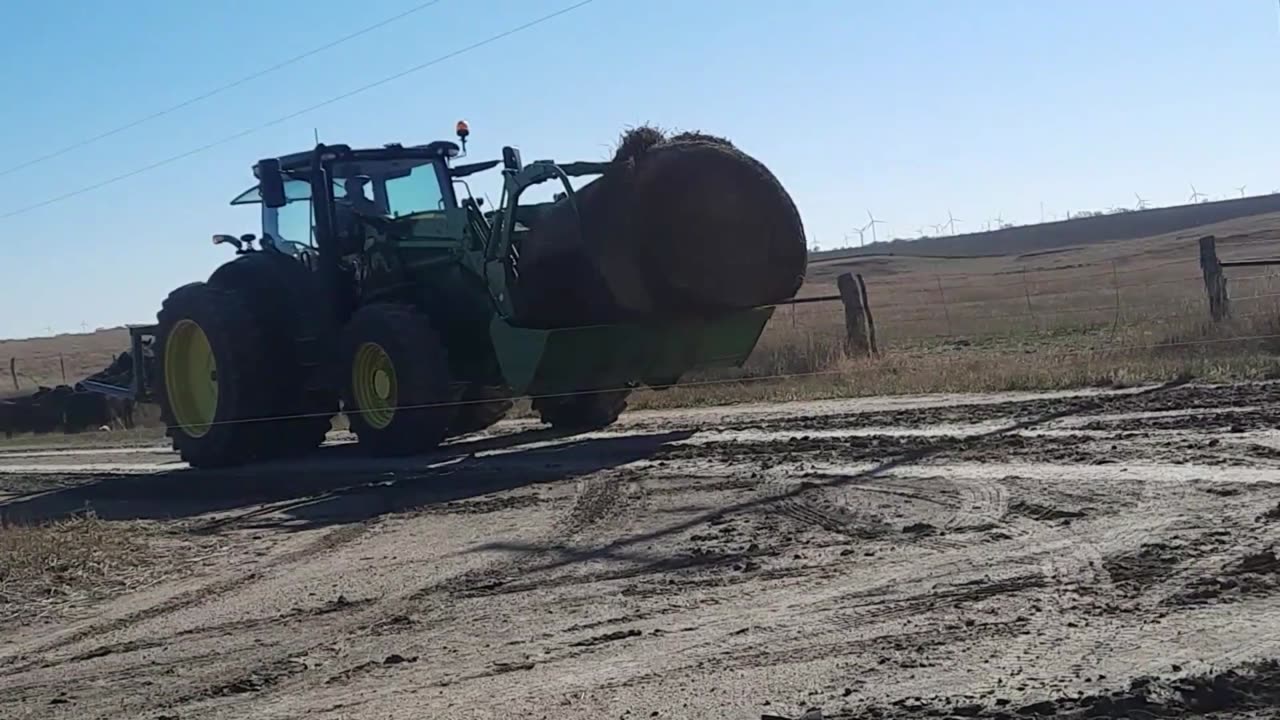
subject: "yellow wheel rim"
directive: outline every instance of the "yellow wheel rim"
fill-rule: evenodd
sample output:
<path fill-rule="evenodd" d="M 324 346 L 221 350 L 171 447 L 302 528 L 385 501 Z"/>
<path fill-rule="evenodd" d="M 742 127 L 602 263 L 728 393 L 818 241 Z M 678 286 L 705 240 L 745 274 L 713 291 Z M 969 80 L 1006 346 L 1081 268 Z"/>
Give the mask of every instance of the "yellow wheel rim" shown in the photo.
<path fill-rule="evenodd" d="M 376 429 L 385 429 L 393 420 L 397 402 L 398 388 L 395 367 L 386 351 L 378 343 L 366 342 L 357 349 L 352 366 L 352 389 L 357 408 L 366 423 Z"/>
<path fill-rule="evenodd" d="M 176 423 L 190 437 L 201 437 L 208 433 L 214 421 L 219 397 L 216 362 L 207 336 L 198 323 L 188 319 L 177 322 L 167 337 L 163 361 L 166 393 Z"/>

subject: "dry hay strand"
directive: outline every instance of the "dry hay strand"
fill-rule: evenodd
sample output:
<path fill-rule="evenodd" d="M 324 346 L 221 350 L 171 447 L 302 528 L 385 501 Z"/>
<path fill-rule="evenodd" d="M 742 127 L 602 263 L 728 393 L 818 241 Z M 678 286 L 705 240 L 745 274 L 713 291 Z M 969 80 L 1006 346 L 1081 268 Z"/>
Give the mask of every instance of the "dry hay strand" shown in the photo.
<path fill-rule="evenodd" d="M 0 623 L 40 614 L 55 608 L 146 586 L 183 569 L 192 558 L 196 546 L 144 523 L 103 521 L 89 511 L 67 519 L 35 524 L 0 522 Z"/>
<path fill-rule="evenodd" d="M 736 147 L 733 143 L 726 138 L 697 131 L 685 131 L 672 136 L 669 141 L 674 143 L 679 142 L 706 142 L 723 145 L 730 147 Z"/>
<path fill-rule="evenodd" d="M 626 130 L 620 137 L 613 158 L 613 162 L 630 161 L 640 157 L 652 147 L 665 141 L 667 136 L 662 129 L 647 124 Z"/>

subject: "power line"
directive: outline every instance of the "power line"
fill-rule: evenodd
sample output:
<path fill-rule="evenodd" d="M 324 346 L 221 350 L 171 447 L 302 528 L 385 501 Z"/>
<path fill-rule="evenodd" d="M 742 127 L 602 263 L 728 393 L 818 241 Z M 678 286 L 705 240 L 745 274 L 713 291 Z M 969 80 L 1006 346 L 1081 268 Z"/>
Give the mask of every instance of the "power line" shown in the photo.
<path fill-rule="evenodd" d="M 488 37 L 475 43 L 420 64 L 291 113 L 198 147 L 92 184 L 0 215 L 0 219 L 6 219 L 102 188 L 192 156 L 280 124 L 402 78 L 453 58 L 536 26 L 589 4 L 596 0 L 581 0 L 581 1 L 518 26 Z"/>
<path fill-rule="evenodd" d="M 0 177 L 61 156 L 67 153 L 168 115 L 272 73 L 373 31 L 437 4 L 443 0 L 429 0 L 396 15 L 305 52 L 176 104 L 115 128 L 65 146 L 57 150 L 0 171 Z"/>

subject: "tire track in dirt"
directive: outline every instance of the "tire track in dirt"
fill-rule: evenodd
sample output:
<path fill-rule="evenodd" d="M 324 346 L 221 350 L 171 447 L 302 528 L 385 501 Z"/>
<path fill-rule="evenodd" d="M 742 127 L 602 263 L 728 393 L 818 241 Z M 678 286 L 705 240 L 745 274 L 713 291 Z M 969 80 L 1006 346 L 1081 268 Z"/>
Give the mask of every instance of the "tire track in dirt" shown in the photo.
<path fill-rule="evenodd" d="M 147 706 L 159 710 L 183 709 L 182 716 L 187 717 L 205 701 L 229 701 L 241 696 L 258 698 L 316 681 L 316 673 L 310 671 L 312 661 L 327 655 L 336 638 L 343 645 L 349 645 L 366 636 L 374 637 L 403 620 L 416 604 L 403 597 L 376 600 L 340 601 L 315 609 L 261 618 L 242 618 L 215 627 L 189 628 L 162 640 L 117 643 L 100 646 L 55 663 L 42 663 L 45 668 L 164 646 L 167 642 L 217 637 L 220 631 L 241 634 L 267 624 L 294 622 L 308 623 L 321 617 L 341 614 L 347 617 L 326 620 L 325 627 L 309 626 L 277 645 L 256 647 L 243 664 L 215 654 L 205 658 L 216 662 L 192 675 L 195 665 L 205 665 L 189 654 L 181 662 L 192 684 L 176 697 L 163 692 Z M 38 653 L 66 646 L 91 635 L 118 630 L 236 592 L 292 563 L 310 559 L 359 539 L 374 521 L 354 526 L 344 526 L 302 547 L 280 556 L 242 576 L 204 585 L 129 616 L 83 628 L 73 635 L 39 647 Z M 566 536 L 603 520 L 616 506 L 617 478 L 603 484 L 594 478 L 582 483 L 569 513 L 558 521 L 559 533 Z M 508 509 L 512 503 L 457 503 L 451 512 L 472 516 L 483 511 Z M 439 613 L 447 633 L 449 612 Z M 423 516 L 438 515 L 445 510 L 434 507 Z M 119 668 L 102 671 L 118 675 Z"/>
<path fill-rule="evenodd" d="M 381 601 L 338 629 L 347 645 L 354 645 L 360 638 L 380 635 L 385 627 L 401 624 L 411 616 L 427 611 L 427 616 L 409 622 L 418 629 L 417 643 L 431 645 L 430 637 L 450 638 L 456 625 L 481 621 L 481 617 L 452 605 L 448 598 L 473 598 L 502 593 L 506 585 L 521 578 L 534 558 L 553 554 L 568 540 L 615 517 L 624 516 L 633 498 L 627 492 L 635 480 L 630 473 L 623 471 L 588 476 L 577 481 L 574 494 L 567 510 L 552 522 L 550 530 L 537 541 L 540 550 L 499 559 L 443 579 L 394 599 Z M 174 703 L 174 707 L 208 698 L 239 694 L 238 689 L 247 688 L 260 700 L 266 693 L 286 692 L 297 686 L 342 683 L 366 673 L 372 666 L 369 661 L 324 672 L 323 677 L 299 670 L 296 658 L 312 655 L 324 649 L 336 632 L 331 632 L 325 641 L 293 648 L 286 657 L 274 657 L 247 669 L 240 677 L 194 693 Z M 455 506 L 454 512 L 476 515 L 477 508 L 508 509 L 512 503 L 504 502 L 477 503 L 473 501 Z M 427 508 L 421 513 L 425 518 L 443 512 L 442 508 Z M 540 498 L 537 504 L 546 505 L 546 498 Z"/>
<path fill-rule="evenodd" d="M 538 559 L 558 560 L 562 547 L 574 537 L 624 517 L 637 501 L 632 473 L 615 471 L 579 479 L 567 509 L 552 522 L 549 531 L 528 541 L 529 550 L 521 550 L 418 588 L 397 598 L 381 601 L 337 630 L 346 646 L 357 646 L 363 638 L 375 638 L 385 633 L 387 628 L 413 627 L 415 644 L 422 647 L 454 643 L 457 627 L 483 623 L 486 614 L 500 609 L 456 603 L 545 587 L 544 581 L 526 576 Z M 367 674 L 377 663 L 365 662 L 328 669 L 319 674 L 298 671 L 297 658 L 325 652 L 326 641 L 292 649 L 284 657 L 278 652 L 232 679 L 193 692 L 171 704 L 172 708 L 239 693 L 223 691 L 247 687 L 258 702 L 275 693 L 288 693 L 299 687 L 342 684 Z M 427 516 L 440 513 L 437 507 L 422 513 Z M 538 504 L 545 507 L 551 503 L 544 497 Z M 453 663 L 465 662 L 465 657 L 454 657 Z M 579 647 L 577 654 L 589 651 Z"/>
<path fill-rule="evenodd" d="M 553 523 L 551 529 L 545 535 L 527 540 L 528 549 L 509 553 L 507 557 L 418 589 L 409 596 L 410 602 L 422 602 L 441 594 L 469 597 L 522 591 L 506 587 L 522 578 L 538 559 L 557 557 L 568 541 L 576 535 L 621 512 L 627 498 L 623 488 L 633 485 L 634 479 L 631 474 L 624 471 L 590 476 L 577 480 L 575 494 L 567 511 Z"/>
<path fill-rule="evenodd" d="M 1058 591 L 1045 594 L 1028 623 L 1029 630 L 1020 634 L 1021 642 L 1014 640 L 1008 656 L 1020 665 L 1038 660 L 1048 650 L 1056 652 L 1064 636 L 1072 635 L 1063 619 L 1075 607 L 1063 591 L 1084 595 L 1111 584 L 1105 571 L 1102 553 L 1087 535 L 1076 534 L 1066 522 L 1060 527 L 1045 521 L 1062 520 L 1051 510 L 1037 513 L 1036 505 L 1021 503 L 1020 511 L 1030 517 L 1007 519 L 1011 503 L 1004 485 L 991 481 L 947 478 L 959 492 L 934 492 L 935 515 L 908 526 L 924 536 L 919 544 L 942 549 L 963 549 L 972 543 L 947 537 L 966 530 L 995 530 L 1001 538 L 1025 545 L 1029 543 L 1040 545 L 1039 574 Z M 849 512 L 831 510 L 825 502 L 814 502 L 810 491 L 818 487 L 806 481 L 798 487 L 769 482 L 780 512 L 799 521 L 858 538 L 871 538 L 886 535 L 884 525 L 868 527 L 868 523 L 852 520 Z M 944 592 L 923 598 L 890 604 L 877 610 L 841 617 L 836 624 L 850 628 L 871 620 L 929 612 L 950 595 Z M 1036 440 L 1027 437 L 1015 444 L 1021 454 L 1034 455 Z M 956 563 L 951 570 L 972 569 L 971 558 Z M 999 581 L 988 585 L 993 593 L 999 593 L 1004 586 Z M 1015 582 L 1006 586 L 1015 591 L 1029 587 Z M 877 443 L 873 436 L 867 442 Z"/>
<path fill-rule="evenodd" d="M 1216 514 L 1205 516 L 1207 492 L 1192 484 L 1146 480 L 1129 522 L 1110 524 L 1094 544 L 1111 581 L 1094 602 L 1105 602 L 1102 612 L 1112 617 L 1110 632 L 1095 634 L 1076 667 L 1086 667 L 1092 657 L 1130 652 L 1143 647 L 1159 647 L 1177 636 L 1177 627 L 1165 627 L 1165 619 L 1196 609 L 1181 603 L 1169 605 L 1193 578 L 1219 575 L 1227 565 L 1249 551 L 1270 545 L 1263 537 L 1265 529 L 1258 526 L 1244 504 L 1224 503 L 1220 497 Z M 1235 651 L 1197 658 L 1209 665 L 1231 664 L 1248 658 L 1247 653 Z M 1266 598 L 1261 603 L 1280 609 L 1280 597 Z M 1161 664 L 1157 653 L 1149 653 L 1154 668 Z"/>
<path fill-rule="evenodd" d="M 1012 529 L 1006 519 L 1009 497 L 1001 484 L 980 478 L 965 478 L 948 482 L 931 482 L 939 478 L 909 479 L 886 476 L 859 476 L 851 483 L 848 477 L 826 478 L 827 482 L 766 480 L 767 496 L 775 499 L 763 509 L 778 508 L 783 515 L 810 529 L 817 527 L 858 540 L 916 549 L 910 559 L 898 563 L 899 572 L 881 571 L 882 585 L 867 586 L 867 578 L 840 574 L 838 566 L 853 567 L 857 561 L 833 564 L 832 573 L 806 564 L 790 575 L 810 577 L 818 586 L 807 589 L 798 607 L 793 599 L 763 610 L 788 616 L 823 617 L 823 623 L 809 623 L 801 638 L 773 637 L 768 643 L 774 649 L 759 657 L 809 657 L 838 648 L 866 648 L 873 638 L 846 639 L 865 630 L 984 598 L 1018 594 L 1046 586 L 1046 578 L 1038 574 L 965 582 L 939 591 L 937 584 L 957 575 L 977 571 L 982 565 L 966 555 L 974 545 L 992 542 L 978 533 L 994 527 Z M 895 528 L 884 522 L 868 523 L 821 493 L 843 493 L 855 489 L 921 501 L 926 510 L 905 528 Z M 900 593 L 902 583 L 933 582 L 933 586 L 919 593 Z M 964 539 L 938 538 L 948 529 L 972 536 Z M 757 575 L 786 576 L 785 567 L 757 571 Z M 911 525 L 929 527 L 928 533 L 911 530 Z M 911 633 L 890 633 L 880 636 L 881 640 Z M 727 668 L 737 663 L 720 657 Z M 793 643 L 797 646 L 788 650 L 776 649 Z M 1028 625 L 1027 619 L 1009 625 Z"/>
<path fill-rule="evenodd" d="M 1052 578 L 1056 588 L 1065 589 L 1079 597 L 1111 592 L 1111 580 L 1105 568 L 1106 557 L 1105 548 L 1120 544 L 1128 544 L 1152 531 L 1151 525 L 1132 520 L 1132 516 L 1119 515 L 1111 518 L 1122 522 L 1108 529 L 1108 536 L 1100 541 L 1086 534 L 1078 534 L 1068 523 L 1049 531 L 1058 538 L 1047 546 L 1051 551 L 1044 554 L 1041 570 L 1045 578 Z M 1023 635 L 1028 640 L 1010 647 L 1010 656 L 1020 665 L 1039 659 L 1049 647 L 1055 654 L 1064 643 L 1070 643 L 1076 633 L 1065 632 L 1062 617 L 1074 610 L 1074 604 L 1064 592 L 1049 593 L 1035 616 L 1031 632 Z M 1156 497 L 1152 482 L 1146 482 L 1133 514 L 1138 515 L 1169 510 L 1166 499 Z M 1116 645 L 1132 644 L 1132 636 L 1143 631 L 1133 625 L 1127 625 L 1128 632 L 1101 638 L 1092 652 L 1107 652 Z M 1024 543 L 1043 530 L 1034 530 L 1022 524 L 1006 524 L 1000 531 L 1006 534 L 1015 529 L 1013 540 Z M 928 602 L 905 605 L 903 612 L 924 612 L 930 610 Z M 966 523 L 952 519 L 941 526 L 952 529 Z M 988 507 L 996 504 L 989 500 L 978 503 L 978 507 Z M 870 618 L 853 618 L 849 624 L 857 624 Z"/>
<path fill-rule="evenodd" d="M 1061 534 L 1074 539 L 1064 547 L 1070 555 L 1055 553 L 1046 557 L 1045 574 L 1075 579 L 1058 585 L 1060 591 L 1047 596 L 1055 612 L 1038 617 L 1034 643 L 1013 650 L 1019 667 L 1043 657 L 1045 648 L 1065 661 L 1051 664 L 1081 677 L 1097 665 L 1099 658 L 1123 656 L 1139 660 L 1133 654 L 1143 648 L 1158 647 L 1175 636 L 1177 629 L 1163 629 L 1159 618 L 1169 614 L 1157 608 L 1162 599 L 1161 587 L 1177 586 L 1206 566 L 1220 565 L 1222 554 L 1193 552 L 1190 562 L 1170 563 L 1171 567 L 1157 568 L 1163 577 L 1152 587 L 1146 588 L 1138 599 L 1131 598 L 1115 575 L 1114 558 L 1160 546 L 1170 530 L 1183 529 L 1184 513 L 1203 512 L 1205 493 L 1191 484 L 1148 479 L 1131 481 L 1138 489 L 1136 498 L 1124 508 L 1109 507 L 1099 520 L 1072 522 L 1085 513 L 1069 513 L 1057 524 Z M 1098 608 L 1087 614 L 1106 628 L 1086 633 L 1075 632 L 1082 608 Z M 1153 670 L 1163 666 L 1158 652 L 1144 652 L 1146 662 Z M 1205 659 L 1211 663 L 1236 661 L 1244 656 L 1233 653 Z M 1216 530 L 1228 536 L 1227 545 L 1238 546 L 1241 538 L 1228 531 Z M 1126 495 L 1122 492 L 1109 496 L 1112 503 Z"/>
<path fill-rule="evenodd" d="M 364 638 L 378 637 L 381 628 L 417 615 L 415 644 L 430 644 L 433 636 L 448 644 L 459 626 L 483 621 L 488 610 L 455 606 L 448 598 L 475 598 L 503 592 L 507 584 L 521 580 L 533 558 L 546 554 L 552 558 L 567 540 L 625 515 L 634 499 L 628 492 L 633 479 L 629 473 L 617 472 L 579 480 L 568 509 L 552 522 L 552 528 L 540 539 L 541 550 L 532 553 L 519 553 L 452 576 L 402 596 L 368 605 L 339 623 L 327 628 L 320 638 L 308 632 L 309 643 L 288 643 L 261 656 L 253 663 L 163 704 L 166 709 L 182 709 L 185 717 L 205 703 L 234 701 L 238 696 L 253 697 L 256 704 L 274 695 L 291 693 L 300 688 L 347 682 L 368 672 L 369 660 L 349 667 L 340 664 L 330 669 L 324 658 L 332 654 L 330 647 L 338 637 L 343 647 L 361 647 Z M 318 661 L 326 670 L 310 672 L 304 662 Z M 474 514 L 471 507 L 459 506 L 458 513 Z"/>

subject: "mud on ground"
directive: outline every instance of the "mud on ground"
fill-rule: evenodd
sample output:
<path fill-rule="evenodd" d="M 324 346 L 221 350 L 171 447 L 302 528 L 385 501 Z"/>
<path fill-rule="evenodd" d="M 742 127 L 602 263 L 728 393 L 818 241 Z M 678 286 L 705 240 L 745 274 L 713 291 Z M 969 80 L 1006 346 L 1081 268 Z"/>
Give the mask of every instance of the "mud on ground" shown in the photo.
<path fill-rule="evenodd" d="M 1280 431 L 1280 385 L 1176 386 L 1107 393 L 888 398 L 634 414 L 607 432 L 561 438 L 519 422 L 415 460 L 368 461 L 340 441 L 308 460 L 235 472 L 196 473 L 157 448 L 0 451 L 0 519 L 36 523 L 91 508 L 100 521 L 150 524 L 219 552 L 137 589 L 9 622 L 0 631 L 0 716 L 53 718 L 781 717 L 910 718 L 937 717 L 1274 717 L 1280 708 L 1280 579 Z"/>

